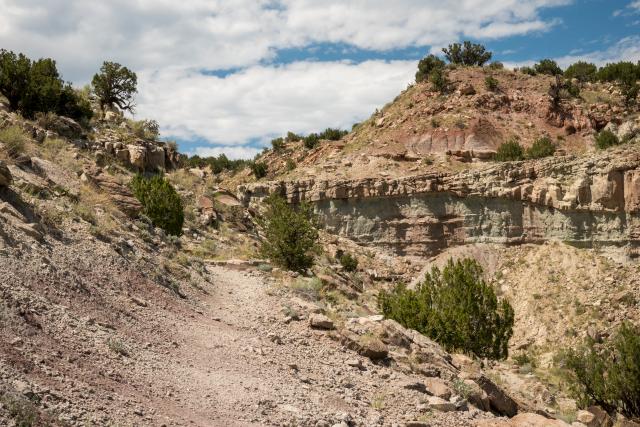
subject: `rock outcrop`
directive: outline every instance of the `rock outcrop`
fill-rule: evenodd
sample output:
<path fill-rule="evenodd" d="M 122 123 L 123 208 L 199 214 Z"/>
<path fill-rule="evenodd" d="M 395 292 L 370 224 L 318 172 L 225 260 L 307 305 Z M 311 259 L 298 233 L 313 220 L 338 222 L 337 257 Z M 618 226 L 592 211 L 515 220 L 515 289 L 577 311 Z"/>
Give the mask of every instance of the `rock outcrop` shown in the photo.
<path fill-rule="evenodd" d="M 122 184 L 109 174 L 105 173 L 98 169 L 85 171 L 81 177 L 82 180 L 93 185 L 106 194 L 117 208 L 131 218 L 135 218 L 142 209 L 142 205 L 127 186 Z"/>
<path fill-rule="evenodd" d="M 536 161 L 497 163 L 482 169 L 453 173 L 435 173 L 398 178 L 375 178 L 355 180 L 318 181 L 312 180 L 261 183 L 239 187 L 239 198 L 246 205 L 252 205 L 271 193 L 282 194 L 291 204 L 303 201 L 313 202 L 320 219 L 328 231 L 347 237 L 361 244 L 383 248 L 400 255 L 430 256 L 450 246 L 476 242 L 490 242 L 510 244 L 543 242 L 549 240 L 560 240 L 583 246 L 597 244 L 636 247 L 640 246 L 640 148 L 634 145 L 623 146 L 589 157 L 554 157 Z"/>
<path fill-rule="evenodd" d="M 2 161 L 0 161 L 0 188 L 4 187 L 8 187 L 11 184 L 12 180 L 12 176 L 10 171 L 6 164 Z"/>
<path fill-rule="evenodd" d="M 146 140 L 139 138 L 131 138 L 124 140 L 115 130 L 106 130 L 97 139 L 95 143 L 94 149 L 113 157 L 126 166 L 139 171 L 173 170 L 177 167 L 179 160 L 179 153 L 171 146 L 167 144 L 155 141 Z"/>

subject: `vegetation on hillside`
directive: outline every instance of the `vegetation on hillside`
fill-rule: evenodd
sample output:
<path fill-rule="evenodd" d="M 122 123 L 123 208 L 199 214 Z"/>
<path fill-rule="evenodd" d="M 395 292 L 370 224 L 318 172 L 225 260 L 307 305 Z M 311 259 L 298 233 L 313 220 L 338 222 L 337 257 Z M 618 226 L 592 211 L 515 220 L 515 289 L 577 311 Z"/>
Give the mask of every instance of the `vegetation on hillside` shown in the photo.
<path fill-rule="evenodd" d="M 169 182 L 159 174 L 149 178 L 137 174 L 132 180 L 130 185 L 135 196 L 141 203 L 143 207 L 143 213 L 151 219 L 154 225 L 163 229 L 169 234 L 178 236 L 182 234 L 182 228 L 184 221 L 184 212 L 183 203 L 180 196 Z"/>
<path fill-rule="evenodd" d="M 609 130 L 605 129 L 598 133 L 596 137 L 596 144 L 597 148 L 604 150 L 610 147 L 618 145 L 621 143 L 618 137 L 614 133 Z"/>
<path fill-rule="evenodd" d="M 555 153 L 556 147 L 547 136 L 540 138 L 535 140 L 531 147 L 526 150 L 526 159 L 538 159 L 551 156 Z"/>
<path fill-rule="evenodd" d="M 453 64 L 471 66 L 482 66 L 491 59 L 492 53 L 486 50 L 484 46 L 480 44 L 471 43 L 470 41 L 465 41 L 461 44 L 457 43 L 450 44 L 447 48 L 443 48 L 442 50 L 447 60 Z"/>
<path fill-rule="evenodd" d="M 183 167 L 196 168 L 210 167 L 213 173 L 217 174 L 226 170 L 231 171 L 236 171 L 246 166 L 250 162 L 242 159 L 230 160 L 224 153 L 217 156 L 200 157 L 199 155 L 194 155 L 183 160 Z"/>
<path fill-rule="evenodd" d="M 432 54 L 430 54 L 419 61 L 418 66 L 418 70 L 416 73 L 415 78 L 416 82 L 421 82 L 427 80 L 431 74 L 435 69 L 441 69 L 445 67 L 445 62 L 436 56 Z"/>
<path fill-rule="evenodd" d="M 508 354 L 508 342 L 511 336 L 514 319 L 514 310 L 505 299 L 498 299 L 492 286 L 484 281 L 481 267 L 473 258 L 455 261 L 450 259 L 442 271 L 436 266 L 414 290 L 401 283 L 390 292 L 383 291 L 379 294 L 378 302 L 384 316 L 397 321 L 404 326 L 416 330 L 438 342 L 450 351 L 463 351 L 481 357 L 487 357 L 493 359 L 505 359 Z"/>
<path fill-rule="evenodd" d="M 574 381 L 574 392 L 584 406 L 599 405 L 610 412 L 618 411 L 629 417 L 640 417 L 640 329 L 628 323 L 623 323 L 615 335 L 607 342 L 600 344 L 591 339 L 586 342 L 582 348 L 576 350 L 572 349 L 568 350 L 564 356 L 564 366 L 570 370 Z"/>
<path fill-rule="evenodd" d="M 318 234 L 313 213 L 311 206 L 304 203 L 297 206 L 291 206 L 281 197 L 277 195 L 271 195 L 264 201 L 265 211 L 260 223 L 264 230 L 264 238 L 260 250 L 263 255 L 277 265 L 292 271 L 303 272 L 312 266 L 314 258 L 313 253 L 317 248 Z"/>
<path fill-rule="evenodd" d="M 339 258 L 340 263 L 344 270 L 350 272 L 356 271 L 359 263 L 357 258 L 351 254 L 349 253 L 343 253 Z"/>
<path fill-rule="evenodd" d="M 0 93 L 7 98 L 10 108 L 21 112 L 26 118 L 34 118 L 37 112 L 54 112 L 81 121 L 90 119 L 93 113 L 88 99 L 79 91 L 74 90 L 70 84 L 63 81 L 57 69 L 55 60 L 49 58 L 45 58 L 33 61 L 24 55 L 0 49 Z"/>
<path fill-rule="evenodd" d="M 110 108 L 117 106 L 120 110 L 133 112 L 134 106 L 133 98 L 137 90 L 137 75 L 126 67 L 114 62 L 105 61 L 101 67 L 100 72 L 94 75 L 92 81 L 93 90 L 97 97 L 99 102 L 100 108 L 104 111 L 105 107 Z"/>
<path fill-rule="evenodd" d="M 498 148 L 494 157 L 494 160 L 502 162 L 507 161 L 515 161 L 524 160 L 524 150 L 516 138 L 512 138 L 507 141 L 501 144 Z"/>
<path fill-rule="evenodd" d="M 534 70 L 539 74 L 544 74 L 553 76 L 560 75 L 564 72 L 562 70 L 554 60 L 548 59 L 543 59 L 534 65 Z"/>

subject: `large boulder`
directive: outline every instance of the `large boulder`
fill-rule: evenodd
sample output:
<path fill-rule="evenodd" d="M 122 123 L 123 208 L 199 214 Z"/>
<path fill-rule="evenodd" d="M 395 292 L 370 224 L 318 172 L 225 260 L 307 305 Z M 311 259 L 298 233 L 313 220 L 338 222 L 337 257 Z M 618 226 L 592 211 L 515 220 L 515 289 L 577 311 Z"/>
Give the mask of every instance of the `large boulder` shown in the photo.
<path fill-rule="evenodd" d="M 500 415 L 504 415 L 510 417 L 514 417 L 518 412 L 518 406 L 516 402 L 499 387 L 483 374 L 474 380 L 487 395 L 489 400 L 491 409 Z"/>
<path fill-rule="evenodd" d="M 165 169 L 165 149 L 161 146 L 152 146 L 147 149 L 147 158 L 146 169 L 152 171 Z"/>
<path fill-rule="evenodd" d="M 0 188 L 4 187 L 8 187 L 11 184 L 12 180 L 12 176 L 10 171 L 5 162 L 4 162 L 0 160 Z"/>
<path fill-rule="evenodd" d="M 330 330 L 335 328 L 333 321 L 326 316 L 322 314 L 311 314 L 309 318 L 310 327 L 320 329 Z"/>
<path fill-rule="evenodd" d="M 127 149 L 129 152 L 129 159 L 131 166 L 141 171 L 145 170 L 146 160 L 146 149 L 144 146 L 129 144 L 131 145 L 127 145 Z"/>

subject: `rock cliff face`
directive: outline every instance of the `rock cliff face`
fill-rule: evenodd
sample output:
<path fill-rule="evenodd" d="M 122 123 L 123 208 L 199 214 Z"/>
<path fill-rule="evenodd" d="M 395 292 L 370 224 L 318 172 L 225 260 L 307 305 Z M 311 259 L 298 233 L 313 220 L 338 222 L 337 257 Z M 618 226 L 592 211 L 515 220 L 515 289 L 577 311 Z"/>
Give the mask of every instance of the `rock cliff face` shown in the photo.
<path fill-rule="evenodd" d="M 589 157 L 557 157 L 536 161 L 493 164 L 483 169 L 456 173 L 434 173 L 401 178 L 328 181 L 311 180 L 262 183 L 239 187 L 239 198 L 249 206 L 271 193 L 282 194 L 291 204 L 303 201 L 313 202 L 320 219 L 328 231 L 347 237 L 361 244 L 386 249 L 398 255 L 430 256 L 450 246 L 478 242 L 493 242 L 510 244 L 537 243 L 549 240 L 560 240 L 582 246 L 606 245 L 627 246 L 634 251 L 640 244 L 640 147 L 632 144 Z"/>

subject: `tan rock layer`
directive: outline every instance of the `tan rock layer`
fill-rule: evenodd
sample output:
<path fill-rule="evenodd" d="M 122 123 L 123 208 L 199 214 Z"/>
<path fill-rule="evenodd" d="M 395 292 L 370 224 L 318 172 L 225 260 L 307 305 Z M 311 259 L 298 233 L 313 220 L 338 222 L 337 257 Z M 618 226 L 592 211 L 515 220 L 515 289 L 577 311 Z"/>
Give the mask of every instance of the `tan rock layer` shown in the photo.
<path fill-rule="evenodd" d="M 317 181 L 313 180 L 259 183 L 238 188 L 239 199 L 246 205 L 254 205 L 270 193 L 282 194 L 291 204 L 303 201 L 313 202 L 320 219 L 328 231 L 350 238 L 361 244 L 384 249 L 397 254 L 421 256 L 432 255 L 449 246 L 474 242 L 515 243 L 539 243 L 549 240 L 560 240 L 584 246 L 597 244 L 640 247 L 640 146 L 626 145 L 588 157 L 555 157 L 538 161 L 497 163 L 483 169 L 454 173 L 435 173 L 399 178 L 372 178 L 356 180 Z"/>
<path fill-rule="evenodd" d="M 246 205 L 250 205 L 273 193 L 282 194 L 291 204 L 302 201 L 317 202 L 327 200 L 406 196 L 433 193 L 448 193 L 457 197 L 507 198 L 562 210 L 577 210 L 597 212 L 617 212 L 640 213 L 640 148 L 636 146 L 624 146 L 614 150 L 590 157 L 561 156 L 537 161 L 496 163 L 483 169 L 454 173 L 434 173 L 398 178 L 368 178 L 356 180 L 324 180 L 276 181 L 238 186 L 238 197 Z"/>

